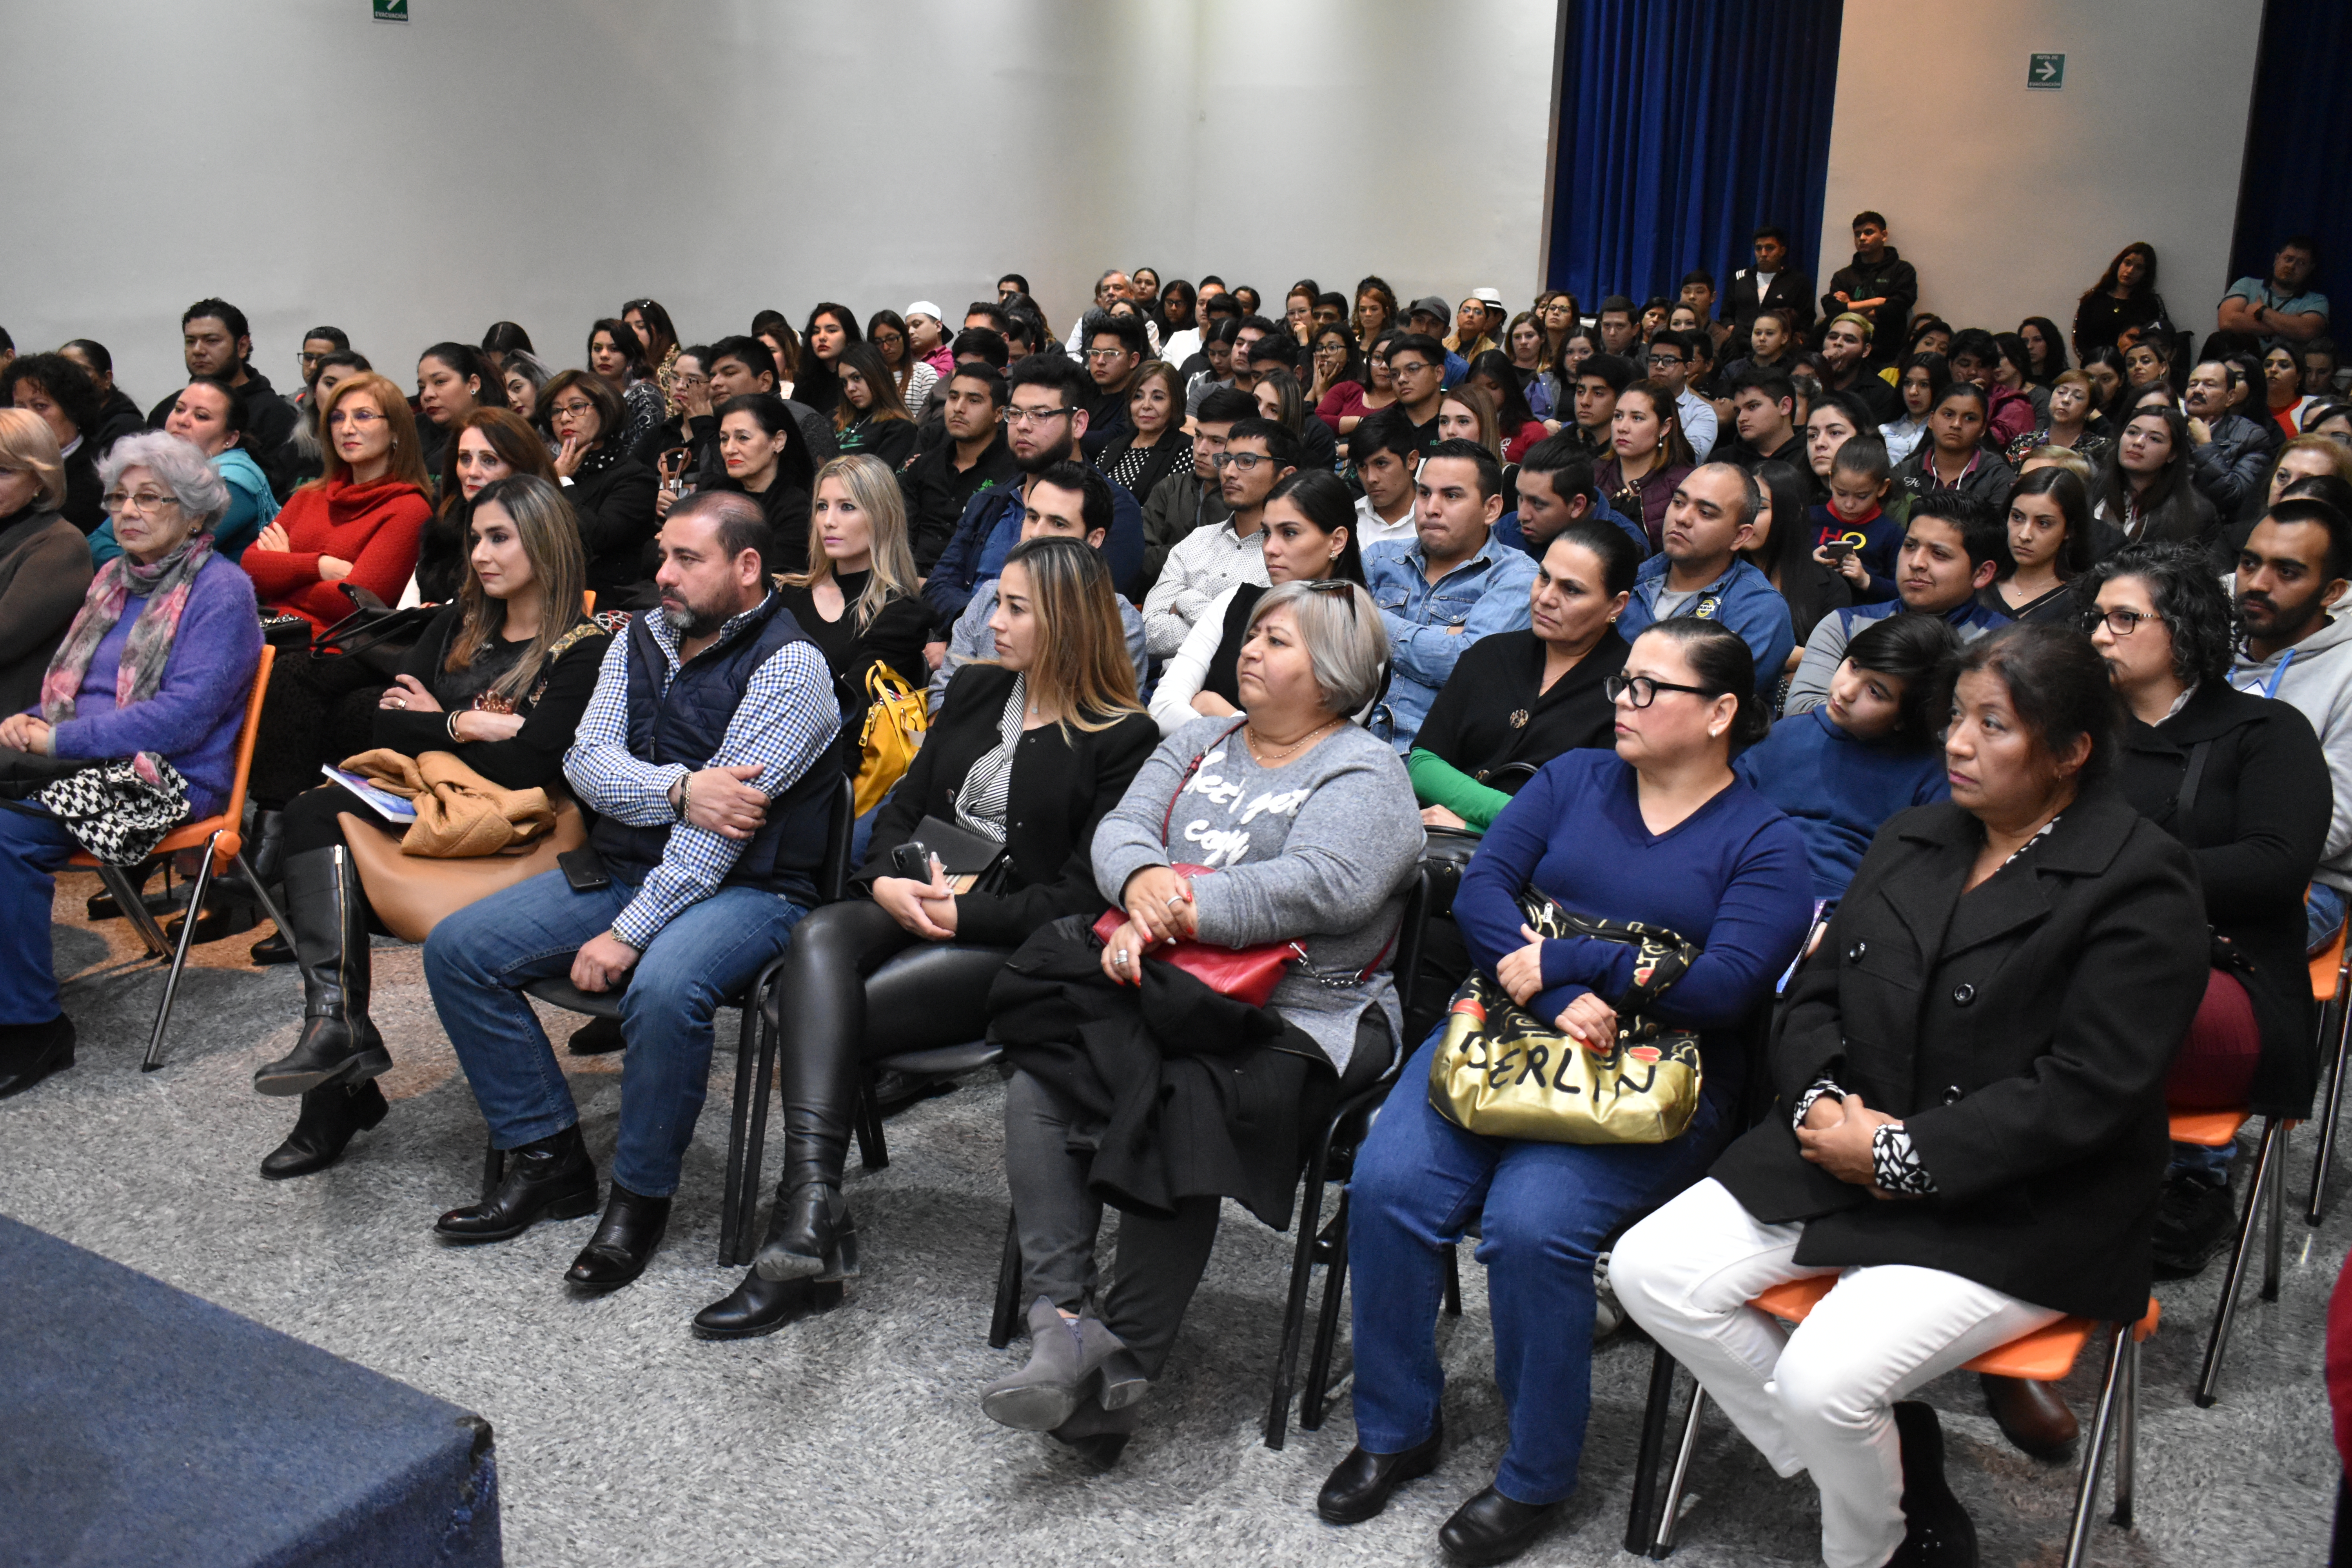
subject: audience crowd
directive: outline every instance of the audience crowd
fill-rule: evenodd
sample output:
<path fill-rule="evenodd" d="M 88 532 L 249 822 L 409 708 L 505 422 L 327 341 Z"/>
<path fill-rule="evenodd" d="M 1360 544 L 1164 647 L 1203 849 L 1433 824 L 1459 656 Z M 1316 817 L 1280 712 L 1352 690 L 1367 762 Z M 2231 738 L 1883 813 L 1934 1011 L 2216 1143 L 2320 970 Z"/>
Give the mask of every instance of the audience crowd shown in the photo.
<path fill-rule="evenodd" d="M 249 745 L 247 860 L 190 920 L 207 942 L 279 916 L 251 956 L 297 971 L 303 1026 L 254 1087 L 299 1105 L 263 1177 L 319 1173 L 383 1121 L 394 1049 L 368 1014 L 371 932 L 420 941 L 432 998 L 499 1151 L 492 1184 L 436 1221 L 452 1244 L 600 1214 L 565 1279 L 583 1291 L 627 1286 L 660 1247 L 708 1088 L 717 1012 L 764 994 L 780 1042 L 784 1170 L 750 1272 L 690 1325 L 713 1340 L 764 1334 L 837 1301 L 860 1257 L 844 1173 L 853 1130 L 940 1085 L 877 1062 L 985 1039 L 1006 1076 L 1003 1155 L 1028 1359 L 976 1393 L 988 1416 L 1114 1464 L 1171 1362 L 1227 1200 L 1286 1230 L 1308 1155 L 1339 1109 L 1380 1104 L 1349 1178 L 1356 1444 L 1315 1505 L 1336 1526 L 1369 1520 L 1441 1453 L 1436 1312 L 1457 1243 L 1485 1261 L 1509 1446 L 1439 1537 L 1454 1561 L 1505 1562 L 1554 1522 L 1577 1488 L 1595 1344 L 1629 1318 L 1675 1354 L 1774 1468 L 1818 1488 L 1826 1563 L 1975 1563 L 1921 1384 L 2062 1314 L 2137 1318 L 2152 1279 L 2196 1274 L 2229 1238 L 2231 1152 L 2168 1144 L 2167 1107 L 2308 1118 L 2321 1071 L 2305 963 L 2340 936 L 2352 886 L 2351 414 L 2307 237 L 2191 321 L 2158 295 L 2155 249 L 2129 244 L 2059 321 L 1958 327 L 1914 307 L 1933 288 L 1869 211 L 1819 294 L 1769 225 L 1731 279 L 1690 271 L 1673 300 L 1469 291 L 1404 300 L 1381 278 L 1284 293 L 1112 269 L 1061 330 L 1014 273 L 961 312 L 815 307 L 694 342 L 651 298 L 591 324 L 569 369 L 512 321 L 423 353 L 411 394 L 331 325 L 305 333 L 290 394 L 257 369 L 246 315 L 209 298 L 182 318 L 186 380 L 142 415 L 89 339 L 0 359 L 0 1096 L 73 1065 L 47 935 L 56 870 L 82 849 L 151 881 L 162 828 L 227 809 Z M 567 1050 L 624 1052 L 614 1146 L 593 1152 L 532 994 L 593 1013 Z M 2021 1449 L 2063 1453 L 2077 1423 L 2046 1385 L 1984 1380 L 1991 1413 Z M 1748 1304 L 1768 1286 L 1829 1274 L 1839 1282 L 1794 1331 Z M 245 720 L 265 640 L 277 649 L 257 726 Z M 1097 1255 L 1105 1205 L 1122 1214 L 1108 1280 Z"/>

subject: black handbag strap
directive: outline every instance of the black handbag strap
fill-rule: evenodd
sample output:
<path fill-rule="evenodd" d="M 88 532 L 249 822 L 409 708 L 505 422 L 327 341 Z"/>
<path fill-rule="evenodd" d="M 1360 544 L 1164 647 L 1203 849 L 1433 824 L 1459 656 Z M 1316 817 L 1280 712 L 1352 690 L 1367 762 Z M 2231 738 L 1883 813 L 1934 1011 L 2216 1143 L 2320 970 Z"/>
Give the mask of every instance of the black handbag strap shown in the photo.
<path fill-rule="evenodd" d="M 2173 804 L 2172 819 L 2177 830 L 2186 833 L 2205 766 L 2214 742 L 2209 739 L 2192 745 L 2181 785 Z"/>

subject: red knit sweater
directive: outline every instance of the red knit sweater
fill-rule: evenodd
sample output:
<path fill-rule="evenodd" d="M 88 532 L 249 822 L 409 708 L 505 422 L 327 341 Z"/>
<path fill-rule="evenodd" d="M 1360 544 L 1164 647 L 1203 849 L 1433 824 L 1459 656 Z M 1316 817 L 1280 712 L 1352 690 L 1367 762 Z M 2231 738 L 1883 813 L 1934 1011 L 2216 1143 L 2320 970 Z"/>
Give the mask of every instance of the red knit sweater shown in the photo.
<path fill-rule="evenodd" d="M 322 581 L 318 573 L 322 554 L 352 563 L 349 581 L 370 590 L 388 605 L 398 603 L 415 567 L 422 532 L 432 512 L 424 492 L 404 480 L 389 478 L 361 488 L 341 479 L 303 487 L 289 499 L 276 519 L 288 535 L 288 549 L 278 552 L 249 546 L 240 563 L 253 580 L 262 607 L 300 614 L 321 629 L 347 616 L 353 606 L 338 584 Z"/>

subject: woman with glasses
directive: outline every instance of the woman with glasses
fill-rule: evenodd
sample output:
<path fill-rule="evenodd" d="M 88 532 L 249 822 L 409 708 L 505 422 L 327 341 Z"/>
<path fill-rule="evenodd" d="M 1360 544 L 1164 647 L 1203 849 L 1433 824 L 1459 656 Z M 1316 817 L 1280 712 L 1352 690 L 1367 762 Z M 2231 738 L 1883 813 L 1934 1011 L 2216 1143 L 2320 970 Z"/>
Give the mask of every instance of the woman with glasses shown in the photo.
<path fill-rule="evenodd" d="M 1078 921 L 1049 927 L 1023 945 L 992 992 L 990 1032 L 1006 1047 L 1005 1152 L 1031 1333 L 1029 1362 L 981 1391 L 982 1412 L 1007 1427 L 1048 1433 L 1100 1466 L 1113 1462 L 1144 1413 L 1213 1249 L 1224 1196 L 1286 1229 L 1307 1144 L 1339 1098 L 1371 1087 L 1394 1059 L 1398 1013 L 1389 968 L 1423 837 L 1401 758 L 1349 717 L 1376 699 L 1389 661 L 1388 637 L 1371 596 L 1353 583 L 1291 581 L 1258 600 L 1237 669 L 1240 715 L 1197 718 L 1163 740 L 1092 837 L 1091 869 L 1097 901 L 1118 924 L 1099 946 Z M 1227 949 L 1286 942 L 1300 952 L 1260 1007 L 1220 993 L 1152 952 L 1172 939 Z M 1097 1291 L 1097 1234 L 1106 1196 L 1121 1209 L 1116 1273 Z M 1133 1135 L 1093 1137 L 1109 1103 Z M 1103 1056 L 1073 1047 L 1081 1031 L 1109 1047 Z M 1207 1073 L 1189 1053 L 1217 1053 Z"/>
<path fill-rule="evenodd" d="M 906 321 L 896 312 L 887 310 L 875 312 L 866 326 L 866 342 L 877 352 L 890 376 L 893 391 L 910 418 L 919 418 L 933 388 L 938 384 L 940 372 L 914 351 Z"/>
<path fill-rule="evenodd" d="M 1354 374 L 1342 372 L 1316 404 L 1316 416 L 1338 436 L 1348 436 L 1365 416 L 1394 405 L 1397 393 L 1389 356 L 1393 344 L 1403 334 L 1391 329 L 1378 335 L 1366 352 L 1358 355 L 1350 337 L 1344 354 L 1355 365 Z M 1316 347 L 1318 377 L 1324 374 L 1325 337 L 1334 331 L 1346 337 L 1346 328 L 1318 330 Z M 1335 349 L 1329 357 L 1341 357 Z"/>
<path fill-rule="evenodd" d="M 1679 616 L 1644 629 L 1603 688 L 1613 703 L 1614 750 L 1572 750 L 1548 763 L 1495 817 L 1463 878 L 1452 909 L 1476 966 L 1546 1027 L 1573 1041 L 1614 1047 L 1634 977 L 1635 948 L 1601 939 L 1536 940 L 1526 905 L 1543 899 L 1588 920 L 1643 924 L 1696 954 L 1685 973 L 1643 1012 L 1664 1026 L 1698 1030 L 1705 1087 L 1685 1130 L 1664 1142 L 1600 1144 L 1478 1135 L 1435 1110 L 1426 1089 L 1441 1036 L 1423 1041 L 1359 1153 L 1349 1195 L 1357 1445 L 1323 1484 L 1317 1510 L 1333 1524 L 1357 1524 L 1380 1513 L 1398 1487 L 1435 1468 L 1444 1440 L 1439 1411 L 1445 1380 L 1434 1337 L 1448 1253 L 1474 1227 L 1488 1274 L 1496 1384 L 1511 1419 L 1508 1443 L 1492 1483 L 1462 1504 L 1438 1535 L 1455 1561 L 1497 1563 L 1519 1553 L 1559 1517 L 1577 1486 L 1591 1395 L 1596 1260 L 1614 1227 L 1697 1178 L 1738 1129 L 1747 1073 L 1745 1032 L 1801 943 L 1810 915 L 1804 846 L 1795 826 L 1735 773 L 1731 759 L 1768 731 L 1748 647 L 1717 622 Z"/>
<path fill-rule="evenodd" d="M 1346 323 L 1333 322 L 1311 326 L 1308 350 L 1311 376 L 1303 395 L 1307 406 L 1322 418 L 1324 407 L 1342 384 L 1352 384 L 1360 391 L 1366 374 L 1364 358 Z M 1336 415 L 1324 420 L 1336 435 L 1340 433 Z"/>
<path fill-rule="evenodd" d="M 609 601 L 648 575 L 645 563 L 646 549 L 660 528 L 654 471 L 631 456 L 620 435 L 626 419 L 624 407 L 603 379 L 577 370 L 567 370 L 550 379 L 540 396 L 541 426 L 555 447 L 551 470 L 576 512 L 588 561 L 587 585 Z"/>
<path fill-rule="evenodd" d="M 1192 468 L 1193 442 L 1183 429 L 1183 385 L 1176 368 L 1163 359 L 1143 363 L 1127 397 L 1127 423 L 1099 454 L 1094 466 L 1113 482 L 1136 496 L 1148 499 L 1163 478 Z"/>
<path fill-rule="evenodd" d="M 665 415 L 665 396 L 645 355 L 643 342 L 635 331 L 620 319 L 604 319 L 593 323 L 587 343 L 588 370 L 609 387 L 623 405 L 624 416 L 617 433 L 616 450 L 626 452 L 660 423 Z"/>
<path fill-rule="evenodd" d="M 262 642 L 251 583 L 236 566 L 212 554 L 210 527 L 228 503 L 228 489 L 202 452 L 175 436 L 146 431 L 121 438 L 100 462 L 101 494 L 123 552 L 90 578 L 82 605 L 48 661 L 36 700 L 0 721 L 0 753 L 19 781 L 65 776 L 74 766 L 150 756 L 164 765 L 155 787 L 179 794 L 193 818 L 220 811 L 233 784 L 237 740 Z M 36 799 L 0 814 L 0 1098 L 20 1092 L 74 1061 L 75 1025 L 60 1009 L 50 935 L 55 870 L 84 844 Z M 61 484 L 52 452 L 40 448 L 36 482 L 52 499 Z M 0 468 L 0 495 L 22 486 L 20 468 Z M 23 430 L 0 424 L 0 442 L 24 446 Z"/>

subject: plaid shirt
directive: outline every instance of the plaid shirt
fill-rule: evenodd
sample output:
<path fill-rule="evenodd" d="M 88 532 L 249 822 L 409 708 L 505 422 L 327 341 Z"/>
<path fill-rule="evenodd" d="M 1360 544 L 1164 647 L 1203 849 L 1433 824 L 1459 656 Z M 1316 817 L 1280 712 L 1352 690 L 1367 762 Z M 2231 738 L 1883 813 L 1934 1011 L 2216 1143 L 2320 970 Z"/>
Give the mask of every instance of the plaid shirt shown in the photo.
<path fill-rule="evenodd" d="M 564 764 L 566 777 L 583 806 L 633 826 L 671 826 L 661 859 L 613 924 L 613 935 L 641 952 L 676 914 L 718 889 L 742 851 L 744 843 L 677 819 L 668 791 L 695 769 L 639 759 L 628 744 L 629 637 L 614 637 Z M 772 654 L 751 676 L 720 746 L 704 767 L 758 764 L 764 770 L 752 783 L 772 799 L 792 787 L 831 746 L 842 723 L 832 673 L 821 651 L 811 642 L 795 642 Z M 677 637 L 661 612 L 652 612 L 647 624 L 667 663 L 656 685 L 665 695 L 680 670 Z M 757 609 L 730 619 L 713 647 L 722 647 Z"/>

